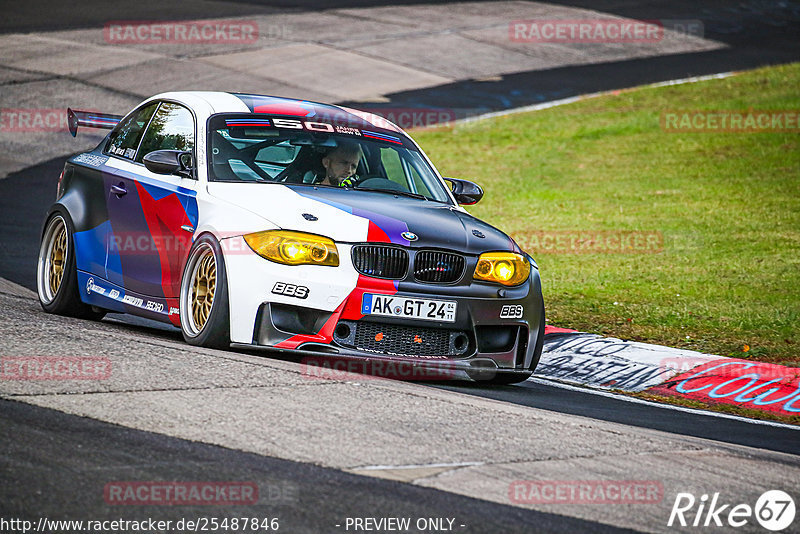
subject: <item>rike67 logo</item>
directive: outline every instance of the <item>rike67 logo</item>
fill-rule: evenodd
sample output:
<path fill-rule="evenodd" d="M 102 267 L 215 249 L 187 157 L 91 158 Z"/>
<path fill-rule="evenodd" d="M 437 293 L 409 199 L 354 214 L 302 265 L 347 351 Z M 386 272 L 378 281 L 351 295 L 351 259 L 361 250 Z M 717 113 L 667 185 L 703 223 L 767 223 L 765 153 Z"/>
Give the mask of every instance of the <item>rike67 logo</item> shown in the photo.
<path fill-rule="evenodd" d="M 754 506 L 745 503 L 735 504 L 724 502 L 719 493 L 714 493 L 709 500 L 709 494 L 703 494 L 698 500 L 692 493 L 678 493 L 671 511 L 667 526 L 696 527 L 720 527 L 724 526 L 737 528 L 745 526 L 754 519 L 765 529 L 775 532 L 781 531 L 793 524 L 796 512 L 794 500 L 786 492 L 779 490 L 770 490 L 763 493 L 756 501 Z"/>

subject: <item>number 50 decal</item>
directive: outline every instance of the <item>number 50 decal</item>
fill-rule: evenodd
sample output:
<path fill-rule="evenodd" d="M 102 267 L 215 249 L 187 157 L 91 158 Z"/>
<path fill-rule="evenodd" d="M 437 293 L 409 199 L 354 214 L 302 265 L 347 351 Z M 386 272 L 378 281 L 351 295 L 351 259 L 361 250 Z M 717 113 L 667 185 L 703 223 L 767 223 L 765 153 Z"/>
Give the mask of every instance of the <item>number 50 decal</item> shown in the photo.
<path fill-rule="evenodd" d="M 275 127 L 279 128 L 298 129 L 305 129 L 318 132 L 327 132 L 334 133 L 334 128 L 331 124 L 318 122 L 302 121 L 291 119 L 272 118 L 272 121 Z"/>

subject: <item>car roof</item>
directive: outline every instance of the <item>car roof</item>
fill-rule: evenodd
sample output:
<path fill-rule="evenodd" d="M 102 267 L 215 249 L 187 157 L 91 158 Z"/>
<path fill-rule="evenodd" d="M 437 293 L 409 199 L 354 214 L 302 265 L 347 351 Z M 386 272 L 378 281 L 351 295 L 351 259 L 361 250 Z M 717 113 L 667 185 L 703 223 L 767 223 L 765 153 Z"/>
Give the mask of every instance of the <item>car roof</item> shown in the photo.
<path fill-rule="evenodd" d="M 172 99 L 186 102 L 200 98 L 212 108 L 213 113 L 258 113 L 294 117 L 311 121 L 322 119 L 339 124 L 348 124 L 356 127 L 365 126 L 387 130 L 407 135 L 403 130 L 390 121 L 375 114 L 342 106 L 291 98 L 257 94 L 211 91 L 177 91 L 157 95 L 147 100 L 162 99 Z"/>

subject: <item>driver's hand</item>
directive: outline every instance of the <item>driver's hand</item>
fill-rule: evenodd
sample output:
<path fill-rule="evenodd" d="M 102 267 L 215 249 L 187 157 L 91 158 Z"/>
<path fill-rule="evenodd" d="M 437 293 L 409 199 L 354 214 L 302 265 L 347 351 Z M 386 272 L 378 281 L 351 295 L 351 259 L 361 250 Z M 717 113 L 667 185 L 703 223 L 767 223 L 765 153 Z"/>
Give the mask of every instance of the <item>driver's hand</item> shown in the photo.
<path fill-rule="evenodd" d="M 353 175 L 353 176 L 343 179 L 338 186 L 343 187 L 350 187 L 350 188 L 354 187 L 357 183 L 359 179 L 357 175 Z"/>

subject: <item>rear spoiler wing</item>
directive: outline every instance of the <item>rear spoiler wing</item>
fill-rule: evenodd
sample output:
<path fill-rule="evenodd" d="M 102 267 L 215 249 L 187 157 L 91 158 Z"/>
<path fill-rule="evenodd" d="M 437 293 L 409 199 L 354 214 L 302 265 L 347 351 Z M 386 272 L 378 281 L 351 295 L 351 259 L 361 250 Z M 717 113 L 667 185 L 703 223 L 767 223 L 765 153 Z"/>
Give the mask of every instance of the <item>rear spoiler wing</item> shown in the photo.
<path fill-rule="evenodd" d="M 119 115 L 107 114 L 88 111 L 73 110 L 69 108 L 67 109 L 68 125 L 70 134 L 75 138 L 79 126 L 107 129 L 111 129 L 115 127 L 124 116 Z"/>

